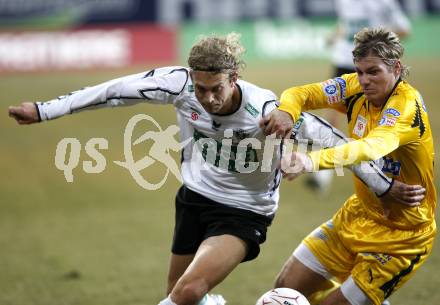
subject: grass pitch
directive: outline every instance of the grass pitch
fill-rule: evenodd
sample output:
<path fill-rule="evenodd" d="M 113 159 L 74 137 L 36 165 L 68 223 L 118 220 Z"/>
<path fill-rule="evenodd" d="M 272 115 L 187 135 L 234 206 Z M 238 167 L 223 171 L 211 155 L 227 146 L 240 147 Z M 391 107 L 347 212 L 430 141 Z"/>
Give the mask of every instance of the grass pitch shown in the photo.
<path fill-rule="evenodd" d="M 46 100 L 79 88 L 122 75 L 148 69 L 140 68 L 135 70 L 117 71 L 0 75 L 0 101 L 4 116 L 0 121 L 1 139 L 0 186 L 0 305 L 70 305 L 157 304 L 164 296 L 167 270 L 173 227 L 174 194 L 180 185 L 172 175 L 164 186 L 156 191 L 147 191 L 139 187 L 128 172 L 112 162 L 123 160 L 123 132 L 128 120 L 135 114 L 144 113 L 151 115 L 164 127 L 175 123 L 175 116 L 171 106 L 138 105 L 133 107 L 85 112 L 46 123 L 30 126 L 17 126 L 6 114 L 8 105 L 23 101 Z M 283 262 L 306 234 L 331 216 L 352 192 L 351 180 L 348 174 L 334 180 L 330 194 L 325 198 L 306 189 L 301 180 L 291 183 L 283 182 L 280 209 L 268 234 L 268 240 L 262 247 L 262 252 L 258 260 L 240 265 L 214 292 L 223 294 L 231 305 L 252 305 L 261 294 L 272 287 L 273 281 Z M 330 70 L 327 63 L 290 62 L 284 63 L 250 64 L 243 76 L 247 80 L 271 89 L 278 94 L 286 87 L 327 78 Z M 406 285 L 391 298 L 392 302 L 399 305 L 422 304 L 440 304 L 439 285 L 440 254 L 437 245 L 430 259 Z M 435 140 L 440 133 L 440 106 L 438 102 L 438 84 L 440 80 L 440 63 L 438 58 L 430 59 L 412 59 L 408 62 L 412 67 L 410 82 L 422 92 L 428 108 Z M 79 166 L 73 170 L 74 182 L 67 183 L 62 172 L 56 168 L 54 161 L 57 142 L 66 137 L 78 138 L 82 146 Z M 102 152 L 107 161 L 106 169 L 101 174 L 86 174 L 82 167 L 83 161 L 91 160 L 83 149 L 89 138 L 107 138 L 110 147 Z M 154 165 L 144 171 L 143 175 L 152 182 L 159 181 L 165 172 L 163 167 Z M 148 151 L 136 151 L 141 158 Z"/>

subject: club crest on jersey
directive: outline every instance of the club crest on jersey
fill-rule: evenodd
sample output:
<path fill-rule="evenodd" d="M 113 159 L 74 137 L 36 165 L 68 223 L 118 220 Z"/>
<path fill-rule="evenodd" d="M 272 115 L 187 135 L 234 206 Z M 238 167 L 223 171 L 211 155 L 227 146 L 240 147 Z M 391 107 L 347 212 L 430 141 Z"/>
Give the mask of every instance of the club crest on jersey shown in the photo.
<path fill-rule="evenodd" d="M 353 131 L 353 133 L 359 137 L 363 137 L 363 136 L 365 132 L 367 121 L 362 115 L 358 115 Z"/>
<path fill-rule="evenodd" d="M 259 114 L 260 113 L 252 104 L 248 103 L 247 103 L 245 107 L 245 108 L 252 116 L 256 118 Z"/>
<path fill-rule="evenodd" d="M 326 81 L 322 83 L 321 83 L 323 90 L 324 94 L 326 95 L 328 104 L 332 104 L 337 103 L 341 100 L 340 99 L 338 96 L 338 92 L 337 83 L 334 79 L 330 79 Z"/>
<path fill-rule="evenodd" d="M 199 114 L 196 112 L 194 110 L 191 114 L 191 118 L 193 121 L 197 121 L 199 118 Z"/>
<path fill-rule="evenodd" d="M 189 86 L 188 84 L 188 92 L 194 92 L 194 87 L 191 83 Z"/>

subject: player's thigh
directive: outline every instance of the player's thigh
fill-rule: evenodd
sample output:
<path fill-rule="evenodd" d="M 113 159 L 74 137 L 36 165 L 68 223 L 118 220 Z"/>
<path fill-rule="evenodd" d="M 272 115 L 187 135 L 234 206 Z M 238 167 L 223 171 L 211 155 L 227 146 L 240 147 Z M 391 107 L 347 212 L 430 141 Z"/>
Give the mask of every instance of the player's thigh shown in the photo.
<path fill-rule="evenodd" d="M 179 278 L 183 275 L 185 271 L 192 261 L 195 255 L 193 254 L 186 255 L 182 255 L 172 254 L 170 260 L 168 275 L 167 295 L 171 292 Z"/>
<path fill-rule="evenodd" d="M 245 258 L 247 251 L 247 244 L 244 240 L 232 235 L 225 234 L 210 237 L 204 240 L 200 246 L 194 258 L 182 277 L 182 282 L 201 281 L 208 286 L 208 291 L 219 283 Z"/>

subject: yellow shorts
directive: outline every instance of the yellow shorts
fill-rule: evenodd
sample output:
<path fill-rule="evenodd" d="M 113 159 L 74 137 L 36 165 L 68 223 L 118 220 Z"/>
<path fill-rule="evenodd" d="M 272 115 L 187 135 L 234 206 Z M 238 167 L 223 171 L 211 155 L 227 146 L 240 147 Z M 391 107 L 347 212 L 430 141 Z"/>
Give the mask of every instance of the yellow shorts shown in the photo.
<path fill-rule="evenodd" d="M 303 241 L 325 268 L 342 283 L 351 275 L 355 282 L 374 303 L 378 305 L 404 284 L 408 280 L 427 258 L 431 251 L 436 230 L 435 222 L 420 229 L 414 230 L 398 230 L 378 223 L 371 219 L 360 209 L 356 209 L 346 208 L 359 199 L 353 195 L 330 221 L 321 225 L 308 236 Z"/>

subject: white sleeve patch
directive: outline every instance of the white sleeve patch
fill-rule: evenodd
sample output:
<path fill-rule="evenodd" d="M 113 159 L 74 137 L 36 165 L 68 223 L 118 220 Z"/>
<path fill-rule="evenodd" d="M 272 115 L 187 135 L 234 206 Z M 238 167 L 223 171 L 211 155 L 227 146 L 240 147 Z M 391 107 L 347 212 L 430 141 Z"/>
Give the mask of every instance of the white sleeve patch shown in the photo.
<path fill-rule="evenodd" d="M 337 88 L 341 85 L 334 79 L 330 79 L 321 83 L 322 88 L 324 93 L 327 98 L 328 105 L 329 104 L 333 104 L 338 103 L 342 101 L 341 94 L 339 94 L 339 89 Z"/>

